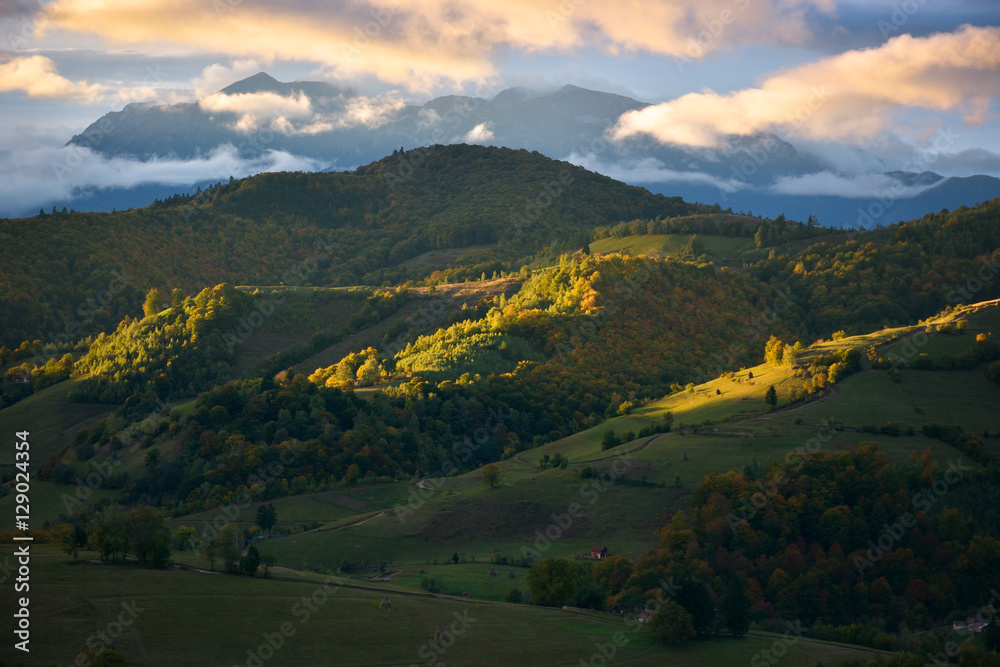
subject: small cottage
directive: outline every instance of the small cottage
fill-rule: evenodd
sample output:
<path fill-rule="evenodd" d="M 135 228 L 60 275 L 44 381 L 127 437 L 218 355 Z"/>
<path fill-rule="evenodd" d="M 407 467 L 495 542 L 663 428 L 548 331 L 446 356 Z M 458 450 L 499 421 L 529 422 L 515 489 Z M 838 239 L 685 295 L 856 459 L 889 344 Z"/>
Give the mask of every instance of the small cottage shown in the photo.
<path fill-rule="evenodd" d="M 592 546 L 590 553 L 590 558 L 595 559 L 602 559 L 607 558 L 608 554 L 607 548 L 603 546 Z"/>

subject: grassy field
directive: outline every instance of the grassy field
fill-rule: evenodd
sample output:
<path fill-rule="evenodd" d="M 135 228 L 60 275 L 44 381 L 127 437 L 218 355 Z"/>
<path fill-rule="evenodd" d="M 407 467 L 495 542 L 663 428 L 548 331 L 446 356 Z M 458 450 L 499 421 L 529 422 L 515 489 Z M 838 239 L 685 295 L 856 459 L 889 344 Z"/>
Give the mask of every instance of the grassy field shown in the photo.
<path fill-rule="evenodd" d="M 491 245 L 481 245 L 479 246 L 470 246 L 455 248 L 445 248 L 428 251 L 403 262 L 398 265 L 401 268 L 410 269 L 447 266 L 459 262 L 463 256 L 471 252 L 490 249 Z"/>
<path fill-rule="evenodd" d="M 681 258 L 685 245 L 689 242 L 691 235 L 679 234 L 648 234 L 622 237 L 608 237 L 591 242 L 590 249 L 592 253 L 600 253 L 625 252 L 632 255 L 656 255 L 662 257 Z M 726 259 L 735 257 L 746 250 L 754 247 L 754 239 L 745 237 L 731 237 L 708 235 L 698 235 L 705 245 L 705 253 L 716 259 Z"/>
<path fill-rule="evenodd" d="M 654 401 L 630 413 L 499 463 L 501 484 L 495 489 L 484 489 L 480 470 L 453 477 L 426 491 L 406 482 L 370 488 L 383 489 L 378 501 L 355 507 L 367 520 L 334 516 L 319 529 L 265 542 L 260 549 L 294 568 L 356 568 L 383 563 L 406 584 L 420 586 L 421 568 L 441 578 L 442 587 L 459 586 L 475 597 L 496 598 L 506 592 L 505 583 L 486 577 L 492 561 L 501 556 L 516 558 L 529 551 L 535 557 L 579 557 L 597 543 L 614 553 L 634 558 L 658 544 L 658 532 L 678 510 L 686 507 L 685 495 L 712 473 L 741 468 L 755 460 L 762 466 L 812 442 L 826 451 L 846 450 L 873 439 L 897 465 L 906 465 L 911 455 L 928 448 L 942 464 L 961 455 L 951 447 L 920 434 L 924 422 L 960 423 L 968 430 L 1000 429 L 994 410 L 1000 389 L 986 379 L 981 368 L 970 371 L 903 371 L 901 383 L 891 383 L 886 372 L 864 368 L 807 403 L 787 404 L 789 394 L 803 382 L 790 366 L 762 364 Z M 916 329 L 911 327 L 821 343 L 801 354 L 801 359 L 847 346 L 861 348 L 885 344 Z M 601 437 L 608 428 L 620 434 L 660 423 L 666 412 L 674 414 L 674 431 L 630 441 L 602 452 Z M 893 437 L 862 432 L 859 428 L 869 424 L 880 426 L 889 421 L 914 429 L 914 435 Z M 290 500 L 289 517 L 323 516 L 321 510 L 307 508 L 312 499 Z M 538 458 L 558 453 L 570 458 L 568 469 L 541 469 Z M 579 503 L 584 511 L 570 525 L 558 526 L 571 503 Z M 778 393 L 779 409 L 768 412 L 763 395 L 773 383 Z M 631 480 L 632 485 L 603 484 L 601 478 Z M 579 472 L 589 466 L 599 477 L 583 480 Z M 452 555 L 458 553 L 462 565 L 449 565 Z"/>
<path fill-rule="evenodd" d="M 254 368 L 269 356 L 294 345 L 308 343 L 313 335 L 322 332 L 337 333 L 345 329 L 351 316 L 363 307 L 364 299 L 345 290 L 315 290 L 307 291 L 300 290 L 265 290 L 260 297 L 261 301 L 270 298 L 274 303 L 273 291 L 280 295 L 281 301 L 260 327 L 241 343 L 233 373 L 238 378 Z"/>
<path fill-rule="evenodd" d="M 68 402 L 65 397 L 74 385 L 83 379 L 78 377 L 57 384 L 38 392 L 19 402 L 0 411 L 0 431 L 5 443 L 14 437 L 14 432 L 29 430 L 32 458 L 39 466 L 43 458 L 51 453 L 58 453 L 64 446 L 71 445 L 76 434 L 80 429 L 91 427 L 108 415 L 116 406 L 97 404 L 77 404 Z M 14 463 L 14 447 L 5 446 L 0 449 L 0 466 Z"/>
<path fill-rule="evenodd" d="M 609 614 L 575 612 L 397 590 L 394 586 L 339 581 L 321 576 L 278 572 L 269 580 L 174 569 L 157 571 L 91 562 L 95 554 L 85 551 L 78 562 L 59 552 L 37 545 L 32 551 L 31 613 L 32 623 L 31 654 L 18 653 L 7 640 L 0 649 L 0 660 L 28 667 L 71 664 L 78 652 L 107 640 L 127 657 L 129 667 L 212 667 L 254 664 L 253 656 L 272 666 L 433 665 L 439 658 L 451 665 L 561 665 L 600 664 L 602 645 L 607 653 L 617 637 L 613 663 L 627 665 L 672 664 L 693 666 L 747 663 L 777 640 L 771 637 L 705 639 L 676 650 L 656 645 L 647 629 Z M 790 644 L 782 665 L 834 664 L 846 658 L 866 658 L 874 651 L 805 640 Z M 0 598 L 0 614 L 9 619 L 13 612 L 13 594 Z M 439 644 L 432 641 L 439 625 L 452 635 Z M 394 610 L 379 610 L 379 603 L 388 593 Z M 0 547 L 0 562 L 10 558 L 10 546 Z M 271 649 L 266 639 L 270 636 L 277 649 Z"/>

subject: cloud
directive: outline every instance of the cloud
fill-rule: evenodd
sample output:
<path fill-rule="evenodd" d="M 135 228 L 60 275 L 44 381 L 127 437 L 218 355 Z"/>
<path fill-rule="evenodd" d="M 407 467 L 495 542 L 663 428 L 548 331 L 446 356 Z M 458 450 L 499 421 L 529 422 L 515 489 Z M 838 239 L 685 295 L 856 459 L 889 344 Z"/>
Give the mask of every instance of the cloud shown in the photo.
<path fill-rule="evenodd" d="M 494 139 L 494 132 L 490 129 L 491 123 L 479 123 L 462 137 L 462 142 L 472 144 L 483 144 Z"/>
<path fill-rule="evenodd" d="M 68 199 L 99 188 L 128 188 L 146 184 L 174 185 L 181 189 L 206 181 L 226 181 L 231 176 L 239 178 L 258 173 L 277 171 L 317 171 L 327 166 L 319 161 L 273 150 L 251 159 L 242 158 L 237 149 L 230 145 L 220 146 L 206 156 L 191 160 L 155 159 L 146 162 L 122 158 L 107 158 L 88 149 L 76 146 L 36 146 L 30 149 L 9 150 L 0 153 L 0 215 L 17 215 L 21 212 L 32 211 L 57 201 Z"/>
<path fill-rule="evenodd" d="M 601 162 L 593 154 L 583 155 L 572 153 L 564 160 L 620 181 L 633 184 L 640 183 L 648 184 L 657 183 L 686 183 L 712 186 L 725 193 L 730 193 L 749 187 L 745 181 L 718 177 L 698 171 L 681 171 L 667 168 L 661 160 L 654 158 L 644 158 L 639 160 L 626 162 Z"/>
<path fill-rule="evenodd" d="M 276 4 L 258 0 L 57 0 L 47 7 L 46 29 L 93 35 L 112 44 L 139 44 L 148 49 L 176 47 L 268 63 L 278 59 L 315 62 L 331 69 L 331 76 L 346 78 L 373 74 L 382 80 L 424 91 L 438 85 L 480 82 L 498 74 L 492 58 L 506 50 L 569 52 L 596 48 L 610 54 L 641 52 L 695 59 L 737 43 L 804 44 L 810 37 L 809 16 L 833 12 L 835 0 L 621 0 L 611 3 L 565 0 L 546 9 L 534 0 L 468 0 L 459 4 L 451 0 L 364 0 L 338 3 L 320 3 L 298 0 Z M 204 75 L 206 88 L 215 71 Z"/>
<path fill-rule="evenodd" d="M 930 187 L 934 187 L 937 183 L 913 186 L 904 186 L 896 179 L 885 174 L 871 174 L 847 176 L 826 172 L 821 172 L 807 175 L 777 178 L 771 189 L 775 194 L 805 196 L 831 196 L 864 199 L 879 198 L 889 193 L 897 199 L 914 197 Z"/>
<path fill-rule="evenodd" d="M 31 98 L 70 100 L 89 102 L 98 100 L 105 95 L 107 88 L 98 84 L 89 84 L 85 81 L 81 82 L 74 82 L 59 75 L 52 60 L 43 56 L 36 55 L 16 58 L 0 65 L 0 92 L 23 91 Z"/>
<path fill-rule="evenodd" d="M 217 92 L 231 84 L 260 72 L 262 68 L 255 59 L 236 59 L 228 67 L 222 64 L 213 64 L 203 69 L 201 76 L 193 78 L 190 83 L 196 98 L 204 98 Z"/>
<path fill-rule="evenodd" d="M 1000 155 L 981 148 L 969 149 L 953 154 L 947 154 L 939 155 L 932 165 L 934 170 L 956 176 L 968 176 L 982 174 L 1000 176 Z"/>
<path fill-rule="evenodd" d="M 312 134 L 356 127 L 375 129 L 393 120 L 397 113 L 406 106 L 395 92 L 371 97 L 340 95 L 313 100 L 303 90 L 289 95 L 267 92 L 229 94 L 215 93 L 197 102 L 201 109 L 208 114 L 229 114 L 235 117 L 230 127 L 240 132 L 251 133 L 263 127 L 286 134 Z"/>
<path fill-rule="evenodd" d="M 674 100 L 624 114 L 611 134 L 617 139 L 648 133 L 661 142 L 697 146 L 718 146 L 726 135 L 747 135 L 766 130 L 807 139 L 864 144 L 888 130 L 894 123 L 893 115 L 908 108 L 964 113 L 967 124 L 983 123 L 989 114 L 990 101 L 1000 94 L 1000 28 L 967 26 L 956 32 L 916 38 L 905 35 L 890 40 L 878 48 L 848 52 L 773 75 L 757 87 L 722 95 L 710 90 L 688 94 Z"/>
<path fill-rule="evenodd" d="M 221 93 L 215 93 L 199 101 L 198 106 L 207 113 L 232 114 L 239 117 L 233 124 L 233 128 L 246 133 L 252 132 L 263 125 L 290 126 L 290 120 L 311 119 L 315 113 L 309 98 L 302 91 L 296 95 L 283 96 L 273 92 L 256 92 L 230 95 Z"/>

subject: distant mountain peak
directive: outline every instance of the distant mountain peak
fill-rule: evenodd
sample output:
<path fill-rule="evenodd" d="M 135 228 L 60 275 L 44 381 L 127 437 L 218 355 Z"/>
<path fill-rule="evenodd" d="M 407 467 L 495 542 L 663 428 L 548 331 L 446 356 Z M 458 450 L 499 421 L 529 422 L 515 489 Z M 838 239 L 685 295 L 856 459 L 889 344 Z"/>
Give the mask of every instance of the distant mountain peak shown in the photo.
<path fill-rule="evenodd" d="M 260 92 L 277 91 L 283 84 L 263 71 L 244 79 L 236 82 L 219 91 L 222 94 L 230 95 Z"/>

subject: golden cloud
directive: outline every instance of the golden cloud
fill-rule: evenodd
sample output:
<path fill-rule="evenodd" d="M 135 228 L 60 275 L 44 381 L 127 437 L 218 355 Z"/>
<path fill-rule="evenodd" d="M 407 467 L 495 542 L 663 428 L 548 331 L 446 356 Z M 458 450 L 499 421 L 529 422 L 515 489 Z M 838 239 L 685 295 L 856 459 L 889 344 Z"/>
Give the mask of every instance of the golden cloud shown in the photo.
<path fill-rule="evenodd" d="M 0 65 L 0 92 L 23 91 L 31 98 L 37 98 L 92 101 L 101 98 L 107 89 L 99 84 L 89 84 L 85 82 L 74 82 L 58 74 L 55 64 L 47 57 L 37 55 L 15 58 Z"/>
<path fill-rule="evenodd" d="M 510 47 L 531 51 L 569 51 L 581 47 L 600 48 L 610 53 L 637 51 L 694 59 L 734 43 L 803 43 L 810 37 L 805 17 L 808 10 L 833 11 L 833 0 L 620 0 L 614 3 L 566 0 L 545 7 L 532 0 L 467 0 L 461 3 L 444 0 L 372 0 L 316 6 L 302 1 L 269 5 L 260 0 L 59 0 L 48 7 L 45 28 L 93 34 L 111 43 L 157 45 L 269 62 L 278 59 L 318 62 L 340 77 L 374 74 L 385 81 L 415 89 L 484 80 L 497 73 L 491 59 L 499 48 Z"/>
<path fill-rule="evenodd" d="M 966 26 L 955 32 L 917 38 L 907 35 L 897 37 L 876 48 L 848 52 L 776 74 L 758 87 L 721 95 L 712 91 L 688 94 L 671 101 L 624 114 L 611 134 L 616 140 L 644 133 L 662 142 L 696 146 L 717 146 L 724 135 L 747 135 L 762 131 L 775 131 L 780 134 L 809 139 L 866 142 L 893 125 L 893 114 L 908 108 L 962 112 L 969 123 L 984 122 L 991 99 L 1000 94 L 1000 28 Z"/>

